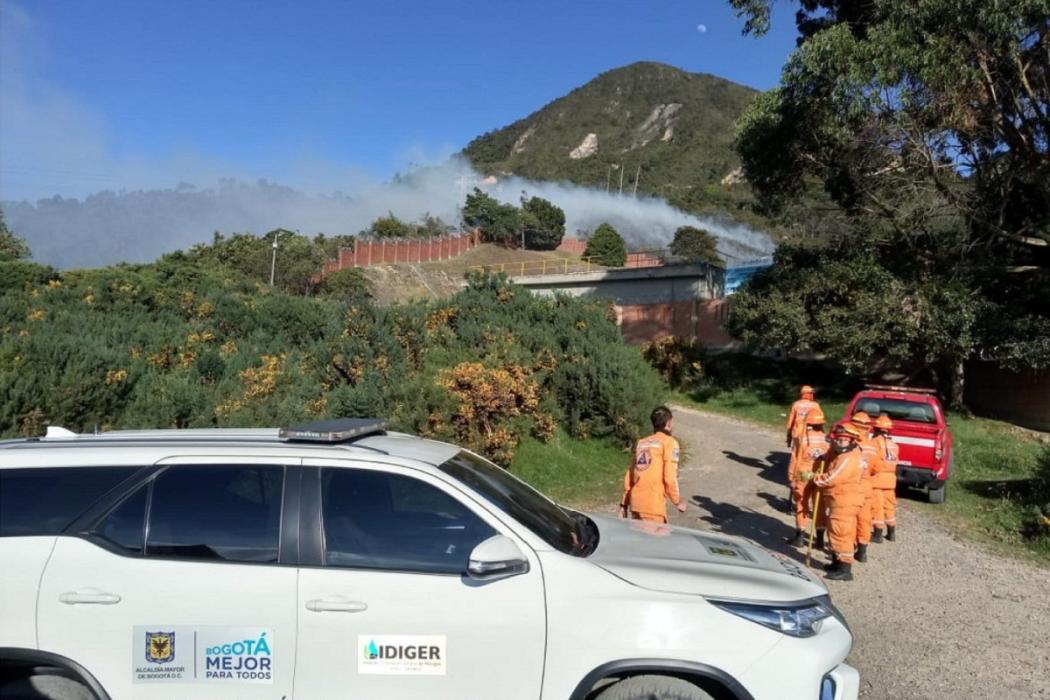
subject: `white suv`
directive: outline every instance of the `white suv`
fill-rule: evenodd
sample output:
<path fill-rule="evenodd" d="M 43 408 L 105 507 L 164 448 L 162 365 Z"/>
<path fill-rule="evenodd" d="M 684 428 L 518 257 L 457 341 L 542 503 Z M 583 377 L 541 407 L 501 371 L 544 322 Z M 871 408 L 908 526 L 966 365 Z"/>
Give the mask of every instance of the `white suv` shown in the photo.
<path fill-rule="evenodd" d="M 843 662 L 851 647 L 851 633 L 819 580 L 794 561 L 737 537 L 582 514 L 559 506 L 503 470 L 461 447 L 385 431 L 382 421 L 343 419 L 280 430 L 126 431 L 85 436 L 53 428 L 45 438 L 0 442 L 0 697 L 152 699 L 241 698 L 322 700 L 327 698 L 633 700 L 656 698 L 853 700 L 858 694 L 858 673 Z"/>

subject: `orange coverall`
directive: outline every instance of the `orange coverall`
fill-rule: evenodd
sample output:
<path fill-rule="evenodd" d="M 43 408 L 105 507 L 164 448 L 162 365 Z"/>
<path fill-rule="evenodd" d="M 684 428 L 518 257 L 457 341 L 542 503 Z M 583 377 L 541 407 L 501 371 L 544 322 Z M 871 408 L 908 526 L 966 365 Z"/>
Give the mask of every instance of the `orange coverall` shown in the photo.
<path fill-rule="evenodd" d="M 792 404 L 787 420 L 786 429 L 786 435 L 790 440 L 791 456 L 789 466 L 789 471 L 794 469 L 799 439 L 806 431 L 805 416 L 814 408 L 820 408 L 818 403 L 810 399 L 799 399 Z"/>
<path fill-rule="evenodd" d="M 829 534 L 831 546 L 836 558 L 844 564 L 853 564 L 856 539 L 857 514 L 863 503 L 863 494 L 861 488 L 861 480 L 864 467 L 864 458 L 859 449 L 855 447 L 834 457 L 825 473 L 815 476 L 813 483 L 821 492 L 821 505 L 828 505 Z"/>
<path fill-rule="evenodd" d="M 807 483 L 798 479 L 798 474 L 803 471 L 816 471 L 815 464 L 828 450 L 830 446 L 823 432 L 816 429 L 809 429 L 799 438 L 799 446 L 794 452 L 795 457 L 789 467 L 788 479 L 791 489 L 795 512 L 796 529 L 807 530 L 812 512 L 812 502 L 813 490 Z"/>
<path fill-rule="evenodd" d="M 880 461 L 878 448 L 872 438 L 866 437 L 858 441 L 858 448 L 862 455 L 864 462 L 861 479 L 861 492 L 863 496 L 863 501 L 857 515 L 857 544 L 868 545 L 871 540 L 875 508 L 875 498 L 872 476 Z"/>
<path fill-rule="evenodd" d="M 895 526 L 896 494 L 896 470 L 899 459 L 899 447 L 889 435 L 877 435 L 873 441 L 879 454 L 879 463 L 872 477 L 875 496 L 873 519 L 873 526 L 880 529 L 885 525 Z"/>
<path fill-rule="evenodd" d="M 662 431 L 638 440 L 633 460 L 624 477 L 624 491 L 620 506 L 630 508 L 632 518 L 667 523 L 665 496 L 676 506 L 681 502 L 677 474 L 680 449 L 677 440 Z"/>

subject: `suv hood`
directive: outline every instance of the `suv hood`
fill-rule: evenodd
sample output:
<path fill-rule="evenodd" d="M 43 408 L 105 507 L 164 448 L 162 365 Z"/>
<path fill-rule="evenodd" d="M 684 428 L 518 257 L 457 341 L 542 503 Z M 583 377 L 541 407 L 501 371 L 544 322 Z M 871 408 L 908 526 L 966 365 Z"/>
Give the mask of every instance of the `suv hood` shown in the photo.
<path fill-rule="evenodd" d="M 827 594 L 827 587 L 801 563 L 782 554 L 768 550 L 743 538 L 648 522 L 605 517 L 589 514 L 599 529 L 599 545 L 587 560 L 634 585 L 655 591 L 699 595 L 715 598 L 755 601 L 792 602 Z"/>

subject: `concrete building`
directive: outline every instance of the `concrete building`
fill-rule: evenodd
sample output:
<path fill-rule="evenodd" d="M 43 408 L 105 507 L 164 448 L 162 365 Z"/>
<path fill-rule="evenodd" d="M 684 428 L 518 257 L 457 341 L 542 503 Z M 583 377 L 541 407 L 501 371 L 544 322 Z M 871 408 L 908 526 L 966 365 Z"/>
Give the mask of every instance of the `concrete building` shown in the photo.
<path fill-rule="evenodd" d="M 725 298 L 725 269 L 700 263 L 656 267 L 607 269 L 596 272 L 525 276 L 512 278 L 514 282 L 538 294 L 552 295 L 558 292 L 582 298 L 607 299 L 612 302 L 625 340 L 632 343 L 646 343 L 669 336 L 675 336 L 711 347 L 724 347 L 734 342 L 722 327 L 728 311 Z"/>

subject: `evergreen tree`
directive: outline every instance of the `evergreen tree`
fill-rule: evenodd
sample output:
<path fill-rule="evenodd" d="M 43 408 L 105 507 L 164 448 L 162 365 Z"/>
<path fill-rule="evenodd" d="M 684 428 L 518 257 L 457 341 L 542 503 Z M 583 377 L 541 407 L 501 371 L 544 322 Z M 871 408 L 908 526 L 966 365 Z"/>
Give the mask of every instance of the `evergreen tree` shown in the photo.
<path fill-rule="evenodd" d="M 584 253 L 584 257 L 591 258 L 593 262 L 609 267 L 622 267 L 626 262 L 627 253 L 625 242 L 618 232 L 609 223 L 602 223 L 589 238 Z"/>

